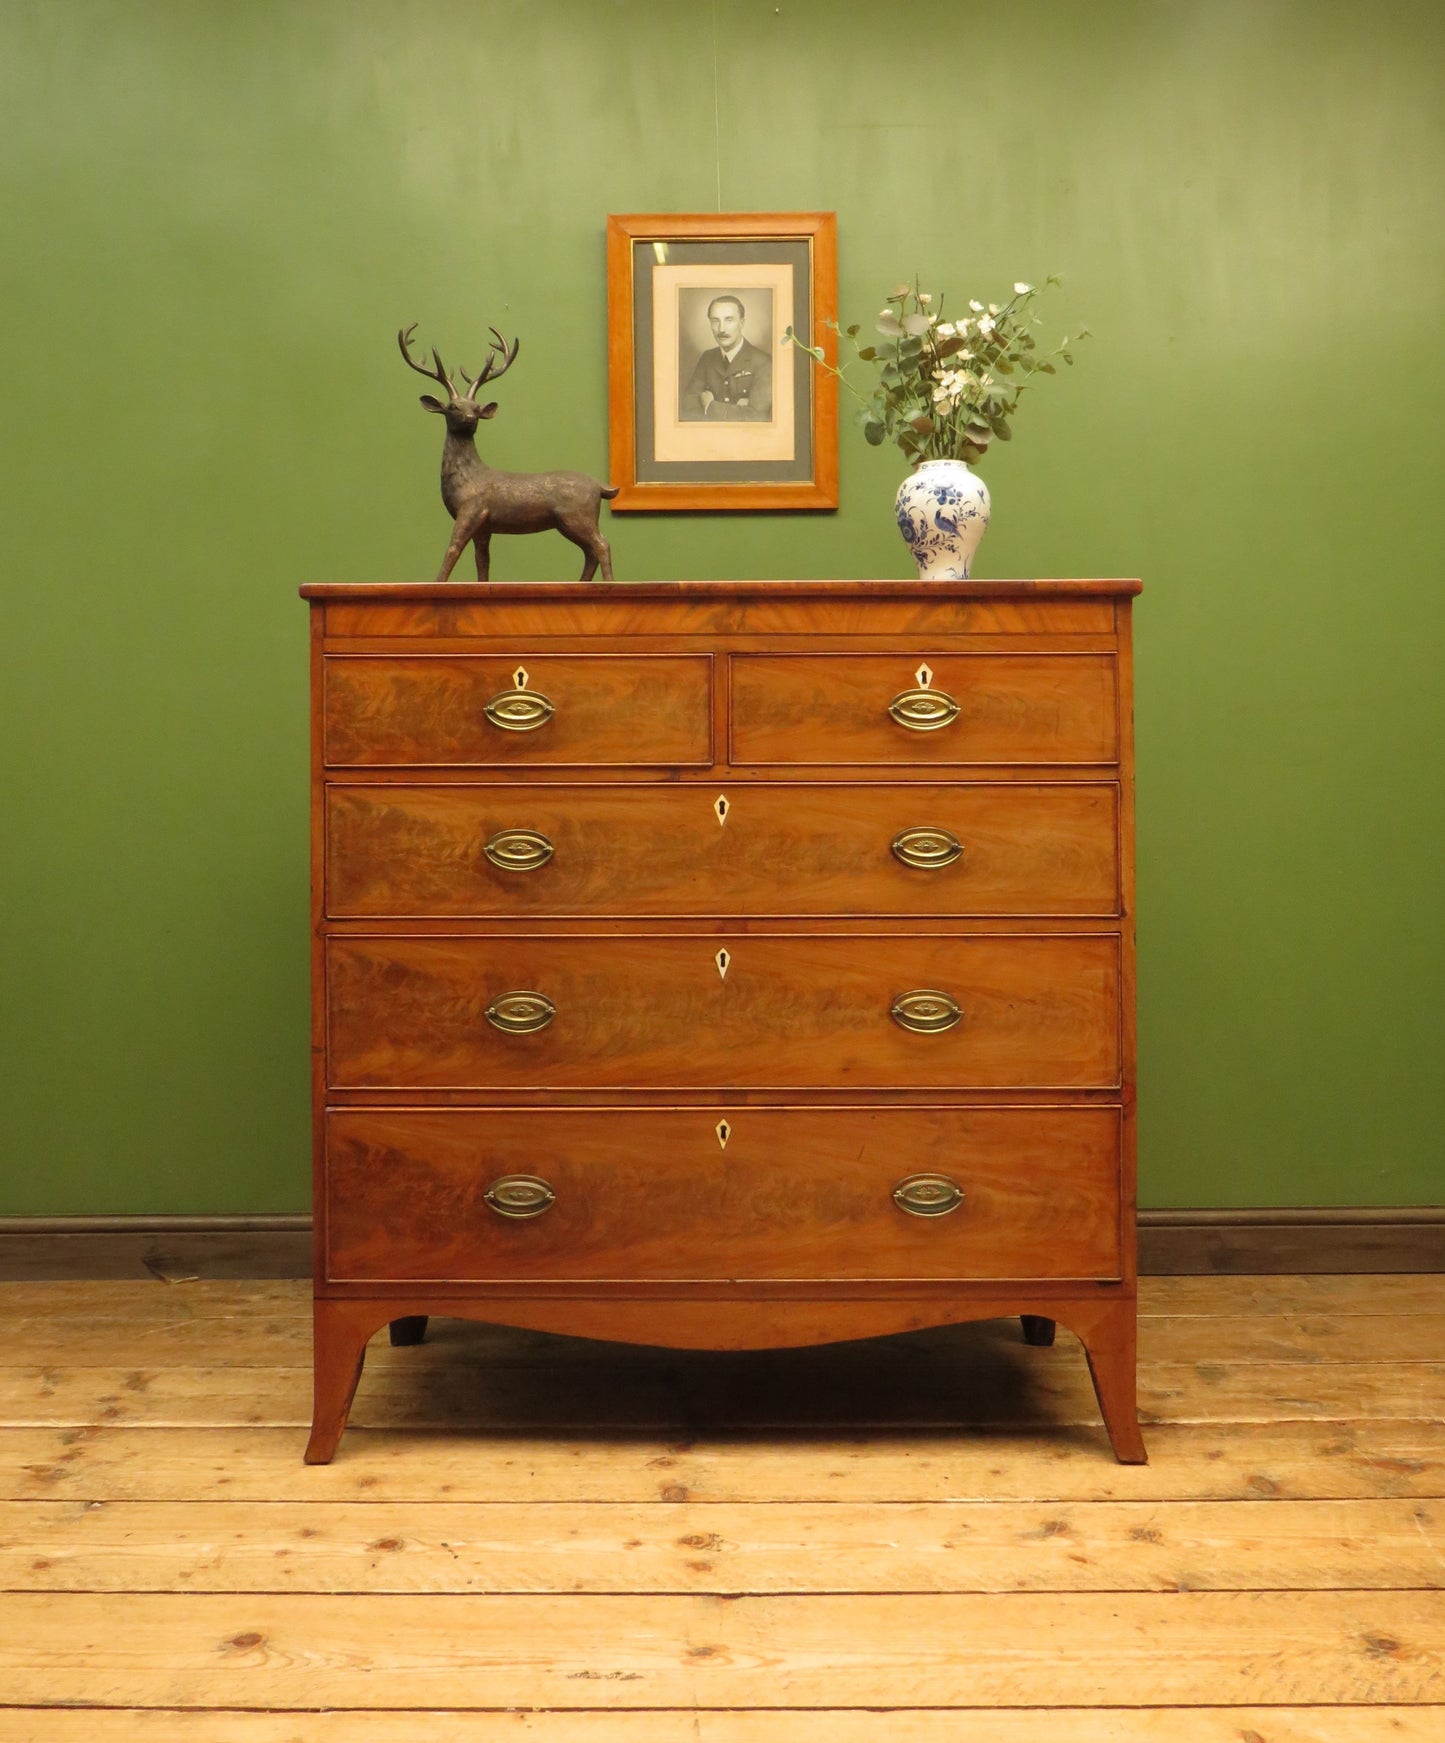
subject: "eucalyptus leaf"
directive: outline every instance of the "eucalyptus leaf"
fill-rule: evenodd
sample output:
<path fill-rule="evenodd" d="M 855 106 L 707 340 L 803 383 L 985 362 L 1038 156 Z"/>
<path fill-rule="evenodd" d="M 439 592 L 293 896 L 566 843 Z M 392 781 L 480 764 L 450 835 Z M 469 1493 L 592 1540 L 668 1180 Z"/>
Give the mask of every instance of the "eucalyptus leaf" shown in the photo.
<path fill-rule="evenodd" d="M 843 329 L 830 317 L 824 325 L 851 340 L 859 363 L 871 365 L 872 391 L 862 390 L 843 366 L 829 361 L 822 346 L 805 346 L 791 326 L 782 336 L 841 381 L 856 402 L 853 415 L 871 446 L 893 442 L 911 459 L 954 457 L 979 459 L 994 440 L 1010 441 L 1018 401 L 1035 374 L 1055 374 L 1057 358 L 1072 366 L 1073 348 L 1088 332 L 1084 329 L 1043 358 L 1030 328 L 1041 324 L 1029 308 L 1038 290 L 1028 285 L 997 305 L 968 299 L 969 314 L 942 335 L 935 322 L 944 309 L 944 295 L 924 293 L 918 281 L 897 286 L 876 320 L 877 331 L 887 343 L 859 343 L 863 328 L 855 323 Z M 979 333 L 977 316 L 988 320 L 990 331 Z M 1046 286 L 1059 284 L 1058 275 L 1048 275 Z"/>

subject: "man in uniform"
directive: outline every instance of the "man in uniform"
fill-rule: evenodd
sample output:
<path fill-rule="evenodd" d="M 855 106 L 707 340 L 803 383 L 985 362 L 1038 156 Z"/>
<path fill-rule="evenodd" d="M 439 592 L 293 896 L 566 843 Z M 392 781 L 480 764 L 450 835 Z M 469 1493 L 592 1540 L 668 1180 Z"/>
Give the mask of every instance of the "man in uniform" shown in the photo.
<path fill-rule="evenodd" d="M 769 421 L 772 414 L 772 379 L 770 355 L 743 337 L 744 308 L 738 296 L 723 293 L 709 303 L 707 313 L 716 346 L 700 355 L 681 397 L 680 414 L 681 421 Z"/>

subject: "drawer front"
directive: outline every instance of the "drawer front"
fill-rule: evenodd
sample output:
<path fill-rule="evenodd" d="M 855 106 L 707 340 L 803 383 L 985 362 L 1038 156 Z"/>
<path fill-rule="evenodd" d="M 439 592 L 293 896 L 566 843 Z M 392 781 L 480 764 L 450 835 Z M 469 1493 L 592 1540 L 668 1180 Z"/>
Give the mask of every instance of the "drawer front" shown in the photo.
<path fill-rule="evenodd" d="M 336 1088 L 787 1087 L 836 1088 L 1114 1087 L 1120 1079 L 1119 942 L 1118 936 L 634 936 L 331 937 L 327 944 L 329 1082 Z M 959 1015 L 948 1027 L 949 1011 L 935 992 L 955 1001 Z"/>
<path fill-rule="evenodd" d="M 330 766 L 557 766 L 698 765 L 711 764 L 711 660 L 709 656 L 378 656 L 346 655 L 326 659 L 323 704 L 325 760 Z"/>
<path fill-rule="evenodd" d="M 811 764 L 824 765 L 1109 764 L 1118 758 L 1116 663 L 1112 654 L 1004 654 L 931 655 L 924 661 L 893 655 L 736 655 L 731 658 L 731 761 L 741 765 Z"/>
<path fill-rule="evenodd" d="M 334 917 L 626 915 L 1107 915 L 1119 912 L 1117 788 L 1112 784 L 724 785 L 683 787 L 531 785 L 483 786 L 330 786 L 327 795 L 327 912 Z"/>
<path fill-rule="evenodd" d="M 655 1279 L 1114 1278 L 1120 1274 L 1119 1112 L 1111 1107 L 974 1109 L 833 1107 L 811 1109 L 341 1110 L 327 1116 L 327 1273 L 332 1281 L 430 1281 Z M 962 1200 L 942 1214 L 910 1214 L 893 1195 L 910 1177 L 935 1171 L 962 1190 Z M 499 1180 L 520 1175 L 545 1184 L 522 1193 L 529 1216 L 504 1216 L 486 1196 Z"/>

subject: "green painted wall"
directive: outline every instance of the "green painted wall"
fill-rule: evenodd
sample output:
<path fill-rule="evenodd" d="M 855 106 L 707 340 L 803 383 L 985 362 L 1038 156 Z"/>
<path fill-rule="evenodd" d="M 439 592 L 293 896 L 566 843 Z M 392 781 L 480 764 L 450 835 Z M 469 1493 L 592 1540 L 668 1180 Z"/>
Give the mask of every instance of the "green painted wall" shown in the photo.
<path fill-rule="evenodd" d="M 1428 483 L 1440 456 L 1444 11 L 1399 0 L 1038 0 L 1029 8 L 882 9 L 861 0 L 477 2 L 381 0 L 8 0 L 0 9 L 5 611 L 4 1213 L 289 1211 L 307 1203 L 305 615 L 294 588 L 306 578 L 425 579 L 446 541 L 434 477 L 440 440 L 393 348 L 403 319 L 467 358 L 489 322 L 523 338 L 492 441 L 503 464 L 606 469 L 603 226 L 608 210 L 837 209 L 845 314 L 865 318 L 900 276 L 963 296 L 1062 272 L 1056 319 L 1094 329 L 1076 371 L 1044 386 L 986 470 L 996 502 L 985 575 L 1138 575 L 1142 1202 L 1156 1206 L 1438 1202 L 1442 1195 L 1442 522 Z M 833 517 L 617 518 L 611 526 L 621 576 L 904 575 L 888 505 L 901 464 L 843 431 L 841 510 Z M 498 544 L 502 579 L 572 573 L 572 548 L 546 538 Z"/>

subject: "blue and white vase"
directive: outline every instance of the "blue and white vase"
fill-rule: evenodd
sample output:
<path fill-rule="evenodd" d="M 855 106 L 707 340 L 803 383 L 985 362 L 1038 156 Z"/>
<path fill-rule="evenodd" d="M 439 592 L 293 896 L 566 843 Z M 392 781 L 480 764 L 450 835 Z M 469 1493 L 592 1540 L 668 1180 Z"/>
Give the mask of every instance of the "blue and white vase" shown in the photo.
<path fill-rule="evenodd" d="M 968 580 L 974 557 L 989 520 L 990 500 L 987 488 L 964 461 L 955 459 L 923 460 L 902 483 L 894 500 L 898 525 L 916 560 L 920 580 Z"/>

